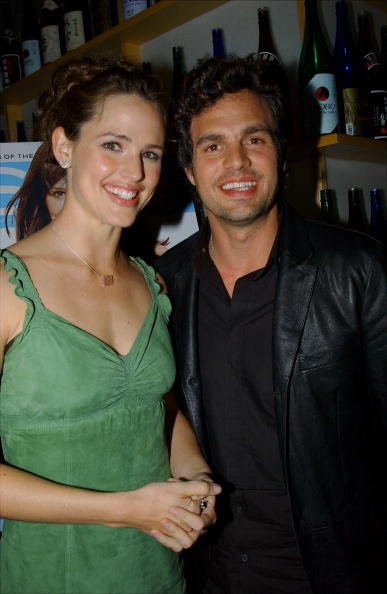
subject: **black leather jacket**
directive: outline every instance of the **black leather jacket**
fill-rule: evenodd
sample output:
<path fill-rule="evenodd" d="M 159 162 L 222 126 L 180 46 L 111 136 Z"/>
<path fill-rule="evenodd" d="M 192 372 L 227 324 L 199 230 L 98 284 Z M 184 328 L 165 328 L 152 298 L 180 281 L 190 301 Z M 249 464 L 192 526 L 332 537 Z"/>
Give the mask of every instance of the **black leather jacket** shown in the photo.
<path fill-rule="evenodd" d="M 387 528 L 387 276 L 386 253 L 380 244 L 366 236 L 304 219 L 283 203 L 279 241 L 279 270 L 273 324 L 273 360 L 275 400 L 280 448 L 291 504 L 294 524 L 305 568 L 315 594 L 378 594 L 386 591 Z M 208 438 L 203 420 L 196 323 L 198 282 L 193 266 L 197 237 L 193 236 L 167 252 L 156 265 L 166 281 L 173 306 L 172 329 L 181 384 L 182 406 L 190 419 L 205 456 Z"/>

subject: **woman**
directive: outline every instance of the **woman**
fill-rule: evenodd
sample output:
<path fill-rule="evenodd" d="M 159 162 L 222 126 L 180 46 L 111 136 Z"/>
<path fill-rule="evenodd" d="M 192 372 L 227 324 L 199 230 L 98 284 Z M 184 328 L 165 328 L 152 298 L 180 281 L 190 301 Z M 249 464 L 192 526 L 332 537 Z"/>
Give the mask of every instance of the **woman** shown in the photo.
<path fill-rule="evenodd" d="M 167 327 L 170 305 L 149 267 L 137 258 L 126 258 L 119 248 L 121 230 L 130 226 L 151 198 L 159 179 L 164 142 L 164 113 L 156 81 L 117 57 L 111 58 L 85 58 L 67 63 L 54 74 L 51 90 L 44 95 L 41 128 L 46 134 L 33 166 L 45 167 L 59 163 L 66 176 L 66 199 L 62 210 L 51 223 L 1 253 L 0 292 L 0 343 L 4 358 L 0 388 L 1 434 L 6 464 L 1 466 L 1 515 L 6 519 L 1 546 L 1 593 L 115 593 L 184 592 L 184 584 L 178 552 L 190 546 L 215 518 L 214 500 L 221 488 L 210 481 L 210 470 L 200 453 L 189 424 L 166 395 L 174 382 L 174 365 Z"/>

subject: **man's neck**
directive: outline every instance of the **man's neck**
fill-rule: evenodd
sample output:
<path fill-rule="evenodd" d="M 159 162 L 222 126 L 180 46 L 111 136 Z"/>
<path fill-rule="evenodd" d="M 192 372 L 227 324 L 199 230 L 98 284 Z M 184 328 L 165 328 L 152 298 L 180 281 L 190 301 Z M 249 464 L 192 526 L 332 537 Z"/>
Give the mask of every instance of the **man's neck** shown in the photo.
<path fill-rule="evenodd" d="M 231 297 L 237 279 L 249 273 L 264 267 L 267 263 L 278 231 L 278 209 L 275 205 L 265 218 L 255 221 L 250 225 L 241 227 L 223 222 L 208 215 L 211 233 L 209 244 L 209 253 L 222 278 L 225 286 Z"/>

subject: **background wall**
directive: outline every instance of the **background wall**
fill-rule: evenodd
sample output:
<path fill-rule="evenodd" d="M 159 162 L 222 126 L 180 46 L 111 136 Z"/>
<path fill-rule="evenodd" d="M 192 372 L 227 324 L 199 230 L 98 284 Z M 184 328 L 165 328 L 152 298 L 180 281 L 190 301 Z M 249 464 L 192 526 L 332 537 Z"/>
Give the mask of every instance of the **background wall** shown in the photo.
<path fill-rule="evenodd" d="M 166 90 L 170 90 L 172 77 L 172 45 L 180 45 L 184 48 L 185 60 L 187 69 L 192 68 L 198 59 L 212 52 L 211 28 L 217 27 L 223 29 L 226 51 L 243 56 L 257 51 L 258 39 L 257 8 L 264 5 L 269 8 L 273 35 L 280 55 L 288 73 L 289 82 L 293 98 L 293 119 L 296 130 L 301 130 L 301 117 L 297 84 L 297 70 L 302 41 L 299 23 L 298 6 L 303 6 L 302 0 L 232 0 L 206 14 L 143 45 L 141 49 L 142 61 L 150 61 L 154 70 L 164 81 Z M 340 159 L 328 156 L 326 160 L 326 174 L 328 185 L 336 190 L 339 217 L 344 222 L 347 217 L 347 189 L 354 186 L 363 188 L 367 215 L 369 216 L 368 196 L 370 187 L 381 187 L 386 195 L 387 181 L 387 172 L 383 157 L 386 153 L 387 143 L 381 143 L 379 162 L 375 162 L 374 155 L 363 154 L 360 160 L 354 160 L 353 156 L 344 155 Z M 316 172 L 311 161 L 300 157 L 298 152 L 295 157 L 290 155 L 286 196 L 307 215 L 317 216 L 318 212 L 315 198 Z M 380 49 L 380 29 L 383 24 L 387 24 L 387 15 L 372 4 L 362 0 L 347 0 L 353 32 L 357 38 L 357 14 L 364 9 L 372 14 L 377 45 Z M 335 0 L 322 0 L 318 2 L 322 24 L 331 50 L 333 49 L 335 30 Z M 35 102 L 30 102 L 23 107 L 23 117 L 26 121 L 28 132 L 32 112 L 35 108 Z M 302 147 L 303 141 L 301 136 L 299 143 Z M 15 0 L 15 5 L 20 4 L 20 0 Z"/>

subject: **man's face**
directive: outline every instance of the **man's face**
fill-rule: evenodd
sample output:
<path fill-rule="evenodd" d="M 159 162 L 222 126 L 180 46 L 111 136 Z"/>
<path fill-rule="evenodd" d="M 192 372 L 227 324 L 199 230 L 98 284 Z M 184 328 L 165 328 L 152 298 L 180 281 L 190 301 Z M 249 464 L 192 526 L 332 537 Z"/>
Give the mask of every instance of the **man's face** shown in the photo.
<path fill-rule="evenodd" d="M 225 95 L 215 104 L 192 119 L 190 133 L 193 146 L 192 167 L 186 169 L 187 176 L 196 189 L 206 209 L 210 222 L 212 218 L 234 225 L 245 226 L 265 217 L 274 205 L 278 181 L 277 156 L 273 135 L 274 124 L 269 107 L 262 99 L 249 90 L 245 90 L 232 94 Z"/>

